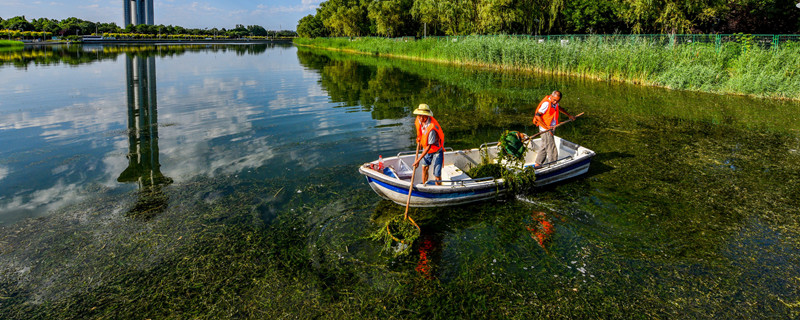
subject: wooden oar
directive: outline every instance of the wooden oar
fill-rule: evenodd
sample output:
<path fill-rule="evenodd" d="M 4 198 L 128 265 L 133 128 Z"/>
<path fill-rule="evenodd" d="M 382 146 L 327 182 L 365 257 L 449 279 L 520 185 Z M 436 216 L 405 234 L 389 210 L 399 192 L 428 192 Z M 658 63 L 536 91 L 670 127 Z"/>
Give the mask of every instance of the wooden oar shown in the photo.
<path fill-rule="evenodd" d="M 528 136 L 523 142 L 524 143 L 544 133 L 552 131 L 556 128 L 567 123 L 572 121 L 576 118 L 584 114 L 584 111 L 579 114 L 574 116 L 573 118 L 560 123 L 554 127 L 544 131 L 542 131 L 536 134 Z"/>

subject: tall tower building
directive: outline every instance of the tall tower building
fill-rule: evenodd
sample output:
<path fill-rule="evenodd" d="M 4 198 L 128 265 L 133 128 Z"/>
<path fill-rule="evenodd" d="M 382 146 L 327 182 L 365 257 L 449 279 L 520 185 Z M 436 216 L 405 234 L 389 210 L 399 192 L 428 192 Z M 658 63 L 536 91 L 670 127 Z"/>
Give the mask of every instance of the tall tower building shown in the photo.
<path fill-rule="evenodd" d="M 154 9 L 153 0 L 123 0 L 124 24 L 124 28 L 131 24 L 136 25 L 142 24 L 154 25 Z"/>

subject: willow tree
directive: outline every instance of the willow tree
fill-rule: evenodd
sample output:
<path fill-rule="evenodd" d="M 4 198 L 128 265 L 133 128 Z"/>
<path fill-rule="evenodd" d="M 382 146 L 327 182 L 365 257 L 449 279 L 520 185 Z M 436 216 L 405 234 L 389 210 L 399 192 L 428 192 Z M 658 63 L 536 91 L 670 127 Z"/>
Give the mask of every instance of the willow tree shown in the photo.
<path fill-rule="evenodd" d="M 555 30 L 560 30 L 559 26 L 565 24 L 564 20 L 565 18 L 564 13 L 567 3 L 565 0 L 516 0 L 514 4 L 519 8 L 520 14 L 517 19 L 518 25 L 513 32 L 518 33 L 536 34 L 549 33 Z"/>
<path fill-rule="evenodd" d="M 440 9 L 437 0 L 415 0 L 412 9 L 412 16 L 420 22 L 420 23 L 425 25 L 426 34 L 437 34 L 441 23 L 440 16 Z"/>
<path fill-rule="evenodd" d="M 704 0 L 692 1 L 670 0 L 619 0 L 621 4 L 620 19 L 629 26 L 632 33 L 654 32 L 667 33 L 690 33 L 704 22 L 710 21 L 722 16 L 725 12 L 729 2 L 725 0 Z M 733 2 L 743 2 L 742 0 L 734 1 Z"/>
<path fill-rule="evenodd" d="M 479 24 L 479 33 L 486 34 L 508 34 L 517 33 L 523 23 L 523 17 L 524 13 L 519 5 L 517 0 L 482 0 L 478 8 Z"/>
<path fill-rule="evenodd" d="M 348 37 L 360 36 L 369 34 L 369 20 L 367 16 L 367 8 L 369 4 L 369 0 L 330 0 L 320 4 L 318 11 L 320 19 L 333 36 L 350 36 Z"/>
<path fill-rule="evenodd" d="M 393 37 L 403 34 L 413 23 L 412 17 L 410 12 L 413 5 L 414 0 L 372 0 L 368 7 L 368 17 L 373 24 L 377 33 L 384 36 Z"/>
<path fill-rule="evenodd" d="M 439 18 L 446 35 L 457 35 L 470 32 L 464 29 L 462 25 L 465 19 L 466 8 L 462 6 L 462 0 L 441 0 L 437 2 L 439 6 Z"/>
<path fill-rule="evenodd" d="M 299 36 L 309 38 L 313 38 L 327 36 L 327 33 L 321 20 L 316 16 L 312 15 L 308 15 L 298 20 L 297 32 Z"/>

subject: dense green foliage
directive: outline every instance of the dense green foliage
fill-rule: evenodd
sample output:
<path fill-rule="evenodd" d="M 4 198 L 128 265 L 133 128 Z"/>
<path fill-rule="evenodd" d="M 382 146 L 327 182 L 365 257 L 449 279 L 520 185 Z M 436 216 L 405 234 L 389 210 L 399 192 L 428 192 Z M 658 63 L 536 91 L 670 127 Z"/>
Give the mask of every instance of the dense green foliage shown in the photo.
<path fill-rule="evenodd" d="M 603 0 L 581 1 L 547 0 L 329 0 L 322 3 L 313 18 L 300 19 L 297 29 L 301 37 L 332 36 L 356 36 L 377 35 L 393 37 L 401 36 L 495 34 L 618 33 L 792 33 L 800 31 L 800 10 L 795 5 L 796 0 L 712 0 L 690 1 L 668 0 Z"/>
<path fill-rule="evenodd" d="M 645 37 L 627 37 L 614 40 L 599 36 L 576 39 L 568 42 L 552 41 L 539 42 L 522 37 L 499 36 L 495 37 L 464 37 L 445 39 L 424 39 L 416 41 L 398 41 L 380 38 L 342 39 L 297 39 L 295 43 L 327 48 L 348 49 L 371 54 L 402 56 L 412 58 L 468 64 L 489 65 L 510 69 L 525 69 L 560 74 L 565 74 L 607 80 L 615 80 L 678 89 L 722 93 L 732 93 L 781 98 L 800 99 L 800 47 L 791 43 L 770 49 L 761 48 L 753 44 L 752 39 L 743 37 L 737 41 L 715 45 L 702 43 L 678 44 L 668 41 L 653 40 Z"/>
<path fill-rule="evenodd" d="M 113 23 L 105 23 L 88 21 L 73 17 L 62 20 L 43 18 L 33 19 L 29 22 L 24 16 L 18 16 L 6 20 L 0 19 L 0 35 L 15 38 L 40 38 L 52 36 L 66 36 L 73 35 L 115 33 L 133 33 L 153 35 L 184 35 L 207 36 L 218 36 L 236 38 L 251 36 L 261 36 L 292 37 L 297 35 L 294 31 L 286 30 L 267 30 L 263 27 L 258 25 L 245 26 L 240 24 L 231 29 L 221 28 L 204 29 L 190 28 L 184 28 L 180 26 L 166 25 L 132 25 L 122 28 Z M 44 32 L 48 34 L 32 34 L 23 32 Z"/>

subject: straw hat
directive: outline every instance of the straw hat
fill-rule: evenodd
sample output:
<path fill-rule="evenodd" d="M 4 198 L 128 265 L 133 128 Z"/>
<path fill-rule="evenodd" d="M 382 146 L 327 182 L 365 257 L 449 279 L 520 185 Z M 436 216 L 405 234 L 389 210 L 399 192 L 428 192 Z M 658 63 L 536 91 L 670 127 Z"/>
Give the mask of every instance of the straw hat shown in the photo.
<path fill-rule="evenodd" d="M 413 111 L 413 114 L 418 115 L 433 116 L 433 114 L 430 108 L 427 104 L 420 104 L 417 109 Z"/>

